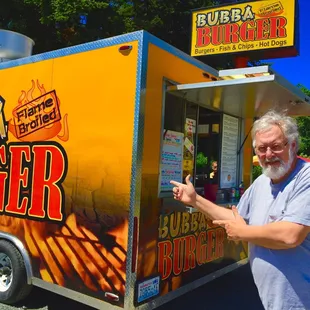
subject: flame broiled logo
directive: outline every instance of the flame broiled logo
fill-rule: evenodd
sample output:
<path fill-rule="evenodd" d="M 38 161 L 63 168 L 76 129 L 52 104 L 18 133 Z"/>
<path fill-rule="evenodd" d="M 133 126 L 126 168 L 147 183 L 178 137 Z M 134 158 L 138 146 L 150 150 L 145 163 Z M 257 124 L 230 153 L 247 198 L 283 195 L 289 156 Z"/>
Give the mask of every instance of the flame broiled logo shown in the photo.
<path fill-rule="evenodd" d="M 32 87 L 27 91 L 23 90 L 18 100 L 18 103 L 12 112 L 13 118 L 9 120 L 8 129 L 16 138 L 22 141 L 45 141 L 56 137 L 62 141 L 66 141 L 69 139 L 68 116 L 66 113 L 62 118 L 60 111 L 60 101 L 55 90 L 47 92 L 44 87 L 44 84 L 40 85 L 39 80 L 35 83 L 32 79 Z M 1 127 L 0 129 L 0 135 L 1 133 Z"/>
<path fill-rule="evenodd" d="M 17 118 L 14 118 L 14 122 L 16 130 L 16 134 L 17 138 L 21 138 L 49 125 L 61 120 L 61 117 L 55 91 L 51 91 L 28 103 L 17 108 L 15 111 Z"/>

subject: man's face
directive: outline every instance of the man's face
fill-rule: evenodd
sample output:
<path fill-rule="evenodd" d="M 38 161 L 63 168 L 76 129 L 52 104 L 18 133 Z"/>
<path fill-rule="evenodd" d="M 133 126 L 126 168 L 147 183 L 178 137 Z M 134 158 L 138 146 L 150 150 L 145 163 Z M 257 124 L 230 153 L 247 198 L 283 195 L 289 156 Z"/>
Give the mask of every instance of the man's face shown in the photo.
<path fill-rule="evenodd" d="M 256 139 L 255 150 L 261 165 L 265 174 L 272 179 L 277 179 L 281 178 L 288 172 L 291 167 L 294 157 L 292 150 L 295 148 L 295 142 L 290 146 L 280 127 L 274 125 L 269 130 L 256 133 Z"/>

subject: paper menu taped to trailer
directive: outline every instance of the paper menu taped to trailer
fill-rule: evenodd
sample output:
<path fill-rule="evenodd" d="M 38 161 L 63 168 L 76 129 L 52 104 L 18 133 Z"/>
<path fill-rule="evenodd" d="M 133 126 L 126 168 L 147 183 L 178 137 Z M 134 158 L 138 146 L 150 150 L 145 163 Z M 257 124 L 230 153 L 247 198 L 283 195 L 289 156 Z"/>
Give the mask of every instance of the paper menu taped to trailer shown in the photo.
<path fill-rule="evenodd" d="M 173 186 L 169 183 L 172 179 L 178 182 L 182 182 L 182 178 L 183 152 L 183 144 L 184 134 L 182 133 L 168 130 L 164 130 L 163 138 L 161 159 L 160 172 L 160 187 L 159 191 L 164 192 L 172 190 Z"/>
<path fill-rule="evenodd" d="M 223 116 L 222 145 L 221 160 L 221 174 L 220 179 L 221 185 L 220 183 L 221 188 L 230 188 L 236 186 L 237 178 L 237 166 L 238 162 L 237 160 L 238 154 L 237 156 L 238 151 L 237 144 L 238 146 L 239 128 L 239 119 L 225 114 Z"/>
<path fill-rule="evenodd" d="M 185 129 L 186 132 L 195 133 L 196 131 L 196 121 L 192 119 L 188 118 L 186 118 Z"/>

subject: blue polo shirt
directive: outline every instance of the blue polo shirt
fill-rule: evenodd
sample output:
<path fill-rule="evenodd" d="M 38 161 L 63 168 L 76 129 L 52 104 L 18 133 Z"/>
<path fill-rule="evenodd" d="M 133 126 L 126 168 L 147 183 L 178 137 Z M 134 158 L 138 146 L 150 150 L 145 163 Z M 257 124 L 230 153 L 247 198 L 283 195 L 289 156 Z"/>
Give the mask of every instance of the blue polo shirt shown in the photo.
<path fill-rule="evenodd" d="M 291 249 L 279 250 L 274 250 L 255 245 L 250 243 L 249 247 L 250 263 L 255 283 L 258 289 L 259 295 L 266 310 L 310 309 L 310 239 L 309 234 L 301 245 Z M 247 221 L 249 225 L 262 225 L 274 222 L 282 221 L 286 221 L 300 224 L 310 226 L 310 164 L 298 159 L 295 169 L 288 178 L 288 179 L 278 184 L 272 184 L 271 180 L 264 175 L 259 176 L 249 189 L 245 192 L 238 205 L 238 210 L 241 216 Z"/>

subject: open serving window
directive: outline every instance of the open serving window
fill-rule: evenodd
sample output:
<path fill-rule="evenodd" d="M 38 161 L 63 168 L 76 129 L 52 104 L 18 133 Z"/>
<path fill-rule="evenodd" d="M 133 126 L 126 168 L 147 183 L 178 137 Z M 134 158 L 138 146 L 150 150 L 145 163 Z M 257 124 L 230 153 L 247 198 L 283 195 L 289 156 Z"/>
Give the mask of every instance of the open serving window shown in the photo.
<path fill-rule="evenodd" d="M 167 92 L 165 95 L 164 104 L 162 134 L 161 159 L 159 185 L 159 197 L 171 197 L 171 191 L 172 187 L 170 180 L 175 180 L 179 182 L 183 182 L 189 173 L 192 177 L 192 181 L 197 191 L 201 193 L 206 191 L 215 197 L 207 197 L 215 200 L 217 190 L 220 186 L 220 174 L 218 168 L 221 162 L 222 134 L 225 131 L 225 147 L 229 147 L 228 142 L 227 129 L 232 125 L 228 122 L 236 119 L 238 123 L 240 119 L 227 116 L 225 127 L 223 127 L 223 123 L 224 117 L 222 112 L 206 108 L 199 105 L 174 94 Z M 234 171 L 229 171 L 232 182 L 236 182 L 236 170 L 234 167 Z M 239 129 L 239 122 L 236 128 Z"/>
<path fill-rule="evenodd" d="M 193 183 L 197 191 L 205 195 L 205 197 L 213 201 L 227 203 L 226 191 L 238 186 L 242 179 L 242 159 L 240 149 L 244 138 L 243 121 L 248 115 L 259 116 L 271 109 L 287 110 L 287 114 L 294 116 L 303 115 L 310 115 L 310 109 L 309 98 L 302 91 L 271 71 L 266 70 L 267 66 L 219 71 L 220 80 L 208 82 L 189 84 L 171 85 L 167 87 L 164 103 L 161 162 L 159 191 L 160 196 L 171 195 L 172 187 L 169 182 L 173 179 L 182 182 L 187 175 L 191 174 Z"/>

